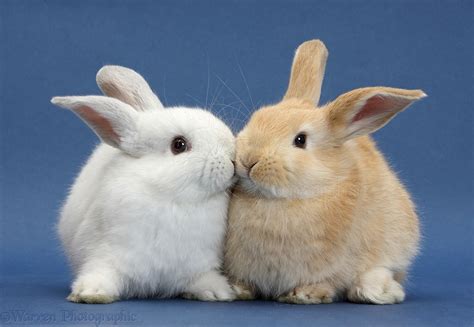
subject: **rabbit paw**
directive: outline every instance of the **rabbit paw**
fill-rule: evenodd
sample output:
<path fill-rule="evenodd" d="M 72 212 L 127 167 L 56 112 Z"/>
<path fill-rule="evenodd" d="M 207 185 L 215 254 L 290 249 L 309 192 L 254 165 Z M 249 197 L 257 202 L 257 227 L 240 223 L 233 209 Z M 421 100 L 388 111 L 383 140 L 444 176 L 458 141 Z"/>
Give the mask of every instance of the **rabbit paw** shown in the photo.
<path fill-rule="evenodd" d="M 394 304 L 403 302 L 405 295 L 403 288 L 398 282 L 394 280 L 392 272 L 385 268 L 380 267 L 371 270 L 365 273 L 359 278 L 359 282 L 349 290 L 348 295 L 348 299 L 353 302 L 381 304 Z"/>
<path fill-rule="evenodd" d="M 286 303 L 299 304 L 318 304 L 325 303 L 325 304 L 333 302 L 333 300 L 335 293 L 333 288 L 327 284 L 323 283 L 314 284 L 297 287 L 288 293 L 277 298 L 277 301 Z"/>
<path fill-rule="evenodd" d="M 118 293 L 112 281 L 106 279 L 100 275 L 92 275 L 90 274 L 86 276 L 80 276 L 73 284 L 71 293 L 67 298 L 68 301 L 77 303 L 100 304 L 104 304 L 111 303 L 119 299 Z"/>
<path fill-rule="evenodd" d="M 186 291 L 183 295 L 184 298 L 188 299 L 206 301 L 231 301 L 235 299 L 235 295 L 233 290 L 229 285 L 226 278 L 218 273 L 217 271 L 211 271 L 202 275 L 192 283 L 190 287 Z"/>
<path fill-rule="evenodd" d="M 239 282 L 234 282 L 231 286 L 235 294 L 236 299 L 239 300 L 251 300 L 255 299 L 255 294 L 251 287 L 243 283 Z"/>

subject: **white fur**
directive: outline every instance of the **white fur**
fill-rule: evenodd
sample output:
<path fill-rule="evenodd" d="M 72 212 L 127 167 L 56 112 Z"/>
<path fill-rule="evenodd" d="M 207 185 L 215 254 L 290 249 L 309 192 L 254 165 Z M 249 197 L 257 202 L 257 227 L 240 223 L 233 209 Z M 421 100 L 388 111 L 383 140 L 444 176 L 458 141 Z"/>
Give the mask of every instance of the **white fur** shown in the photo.
<path fill-rule="evenodd" d="M 223 241 L 225 231 L 228 200 L 227 190 L 233 182 L 234 137 L 227 126 L 207 111 L 179 107 L 163 110 L 131 111 L 128 128 L 117 129 L 119 143 L 114 147 L 104 144 L 98 146 L 78 176 L 62 209 L 58 229 L 61 240 L 72 265 L 76 277 L 69 300 L 76 302 L 107 303 L 122 298 L 156 296 L 174 296 L 184 293 L 190 293 L 191 297 L 203 300 L 231 300 L 234 294 L 220 272 Z M 90 107 L 108 118 L 113 127 L 117 124 L 116 119 L 122 122 L 123 115 L 105 115 L 101 100 L 107 105 L 111 98 L 91 97 L 56 98 L 56 103 L 74 110 L 79 102 Z M 170 144 L 175 136 L 184 136 L 191 144 L 192 150 L 176 155 L 171 152 Z M 122 110 L 127 110 L 128 105 L 124 104 Z M 103 128 L 92 124 L 93 129 Z"/>
<path fill-rule="evenodd" d="M 119 66 L 104 66 L 97 72 L 96 79 L 98 85 L 104 94 L 111 97 L 114 97 L 130 105 L 140 111 L 144 111 L 152 109 L 163 109 L 163 105 L 158 98 L 153 92 L 143 77 L 131 69 Z"/>
<path fill-rule="evenodd" d="M 405 294 L 403 288 L 398 282 L 394 280 L 392 271 L 383 267 L 378 267 L 368 271 L 361 276 L 359 282 L 349 290 L 348 296 L 351 301 L 358 302 L 363 302 L 379 304 L 391 304 L 404 302 Z"/>

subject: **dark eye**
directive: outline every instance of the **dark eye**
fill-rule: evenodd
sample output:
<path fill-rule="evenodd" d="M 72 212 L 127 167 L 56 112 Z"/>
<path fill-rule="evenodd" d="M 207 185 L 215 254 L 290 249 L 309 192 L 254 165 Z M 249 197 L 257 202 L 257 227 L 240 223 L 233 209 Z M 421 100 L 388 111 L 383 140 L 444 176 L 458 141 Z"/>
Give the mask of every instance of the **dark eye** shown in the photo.
<path fill-rule="evenodd" d="M 303 148 L 303 150 L 306 146 L 306 135 L 307 134 L 301 133 L 297 135 L 294 140 L 294 145 L 299 148 Z"/>
<path fill-rule="evenodd" d="M 188 150 L 188 144 L 185 138 L 181 136 L 178 136 L 173 139 L 171 143 L 171 150 L 174 155 L 176 155 L 184 152 Z"/>

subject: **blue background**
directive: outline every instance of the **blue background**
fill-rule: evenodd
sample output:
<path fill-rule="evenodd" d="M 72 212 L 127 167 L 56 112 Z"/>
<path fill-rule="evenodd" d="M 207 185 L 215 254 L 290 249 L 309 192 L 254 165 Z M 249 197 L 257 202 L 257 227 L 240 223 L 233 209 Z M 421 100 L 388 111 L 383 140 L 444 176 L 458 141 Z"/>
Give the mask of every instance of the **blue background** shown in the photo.
<path fill-rule="evenodd" d="M 0 5 L 1 215 L 0 222 L 0 324 L 12 323 L 14 310 L 52 315 L 58 324 L 66 324 L 69 313 L 135 313 L 131 322 L 141 325 L 308 325 L 323 323 L 327 325 L 473 325 L 473 135 L 473 1 L 292 1 L 229 2 L 193 1 L 17 1 L 1 0 Z M 143 74 L 166 105 L 209 106 L 237 131 L 255 107 L 278 101 L 285 91 L 294 50 L 301 42 L 314 38 L 323 39 L 330 52 L 322 98 L 323 103 L 352 88 L 375 85 L 422 89 L 430 96 L 416 104 L 375 135 L 379 145 L 410 190 L 418 206 L 424 235 L 421 254 L 416 261 L 407 287 L 408 295 L 405 304 L 390 306 L 357 305 L 346 303 L 316 306 L 298 306 L 264 302 L 207 303 L 179 300 L 126 301 L 105 306 L 78 305 L 65 302 L 71 277 L 54 231 L 58 210 L 69 185 L 97 142 L 95 135 L 75 116 L 52 106 L 48 101 L 53 95 L 96 94 L 95 73 L 103 64 L 118 64 L 134 68 Z M 91 320 L 81 321 L 77 315 L 74 322 L 92 324 Z M 16 320 L 28 323 L 28 316 Z"/>

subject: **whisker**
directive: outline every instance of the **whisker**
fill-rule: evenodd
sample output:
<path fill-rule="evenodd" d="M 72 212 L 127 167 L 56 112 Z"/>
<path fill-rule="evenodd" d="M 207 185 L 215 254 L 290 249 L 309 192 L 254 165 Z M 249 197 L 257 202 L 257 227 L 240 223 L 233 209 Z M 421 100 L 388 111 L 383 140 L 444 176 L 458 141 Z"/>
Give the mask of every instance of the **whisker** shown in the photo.
<path fill-rule="evenodd" d="M 238 114 L 239 118 L 246 121 L 249 117 L 248 113 L 244 110 L 243 110 L 242 106 L 237 106 L 239 107 L 234 106 L 235 102 L 233 103 L 228 104 L 230 105 L 224 105 L 224 107 L 220 109 L 230 107 L 234 109 Z"/>
<path fill-rule="evenodd" d="M 240 111 L 239 107 L 237 107 L 230 105 L 225 105 L 225 104 L 215 112 L 215 115 L 225 122 L 226 122 L 230 129 L 235 133 L 237 133 L 246 123 L 246 121 L 239 118 L 232 114 L 231 112 L 224 110 L 226 107 L 230 107 L 235 108 L 238 112 Z"/>
<path fill-rule="evenodd" d="M 238 113 L 240 117 L 236 117 L 233 115 L 234 118 L 243 121 L 247 120 L 246 113 L 244 112 L 243 111 L 241 106 L 237 107 L 232 104 L 227 104 L 229 105 L 224 105 L 220 108 L 219 112 L 223 113 L 222 112 L 224 109 L 229 107 L 233 109 Z M 245 117 L 241 117 L 242 115 Z"/>
<path fill-rule="evenodd" d="M 162 104 L 164 105 L 162 106 L 167 107 L 168 101 L 166 95 L 166 75 L 164 75 L 163 78 L 163 97 L 165 101 L 166 102 Z"/>
<path fill-rule="evenodd" d="M 240 64 L 237 58 L 238 57 L 235 57 L 237 62 L 238 67 L 246 87 L 249 98 L 252 104 L 252 110 L 255 110 L 256 107 L 255 107 L 250 91 L 249 86 L 247 82 L 247 80 Z"/>
<path fill-rule="evenodd" d="M 216 73 L 215 75 L 224 86 L 239 100 L 245 108 L 247 108 L 248 111 L 249 109 L 245 104 L 241 98 L 224 82 Z"/>
<path fill-rule="evenodd" d="M 188 93 L 185 94 L 185 95 L 196 101 L 201 107 L 206 107 L 202 105 L 204 104 L 203 103 L 195 97 L 194 97 Z"/>
<path fill-rule="evenodd" d="M 218 85 L 216 88 L 216 90 L 212 101 L 210 105 L 210 110 L 212 110 L 212 108 L 220 95 L 222 91 L 223 87 L 224 86 Z"/>
<path fill-rule="evenodd" d="M 206 97 L 206 107 L 205 105 L 206 109 L 208 104 L 208 99 L 210 83 L 210 67 L 209 56 L 207 53 L 207 80 Z"/>
<path fill-rule="evenodd" d="M 239 103 L 239 101 L 235 101 L 228 104 L 222 103 L 219 103 L 221 102 L 215 104 L 221 106 L 217 111 L 218 112 L 222 112 L 225 108 L 230 107 L 236 109 L 237 109 L 237 108 L 233 106 L 237 103 Z"/>

